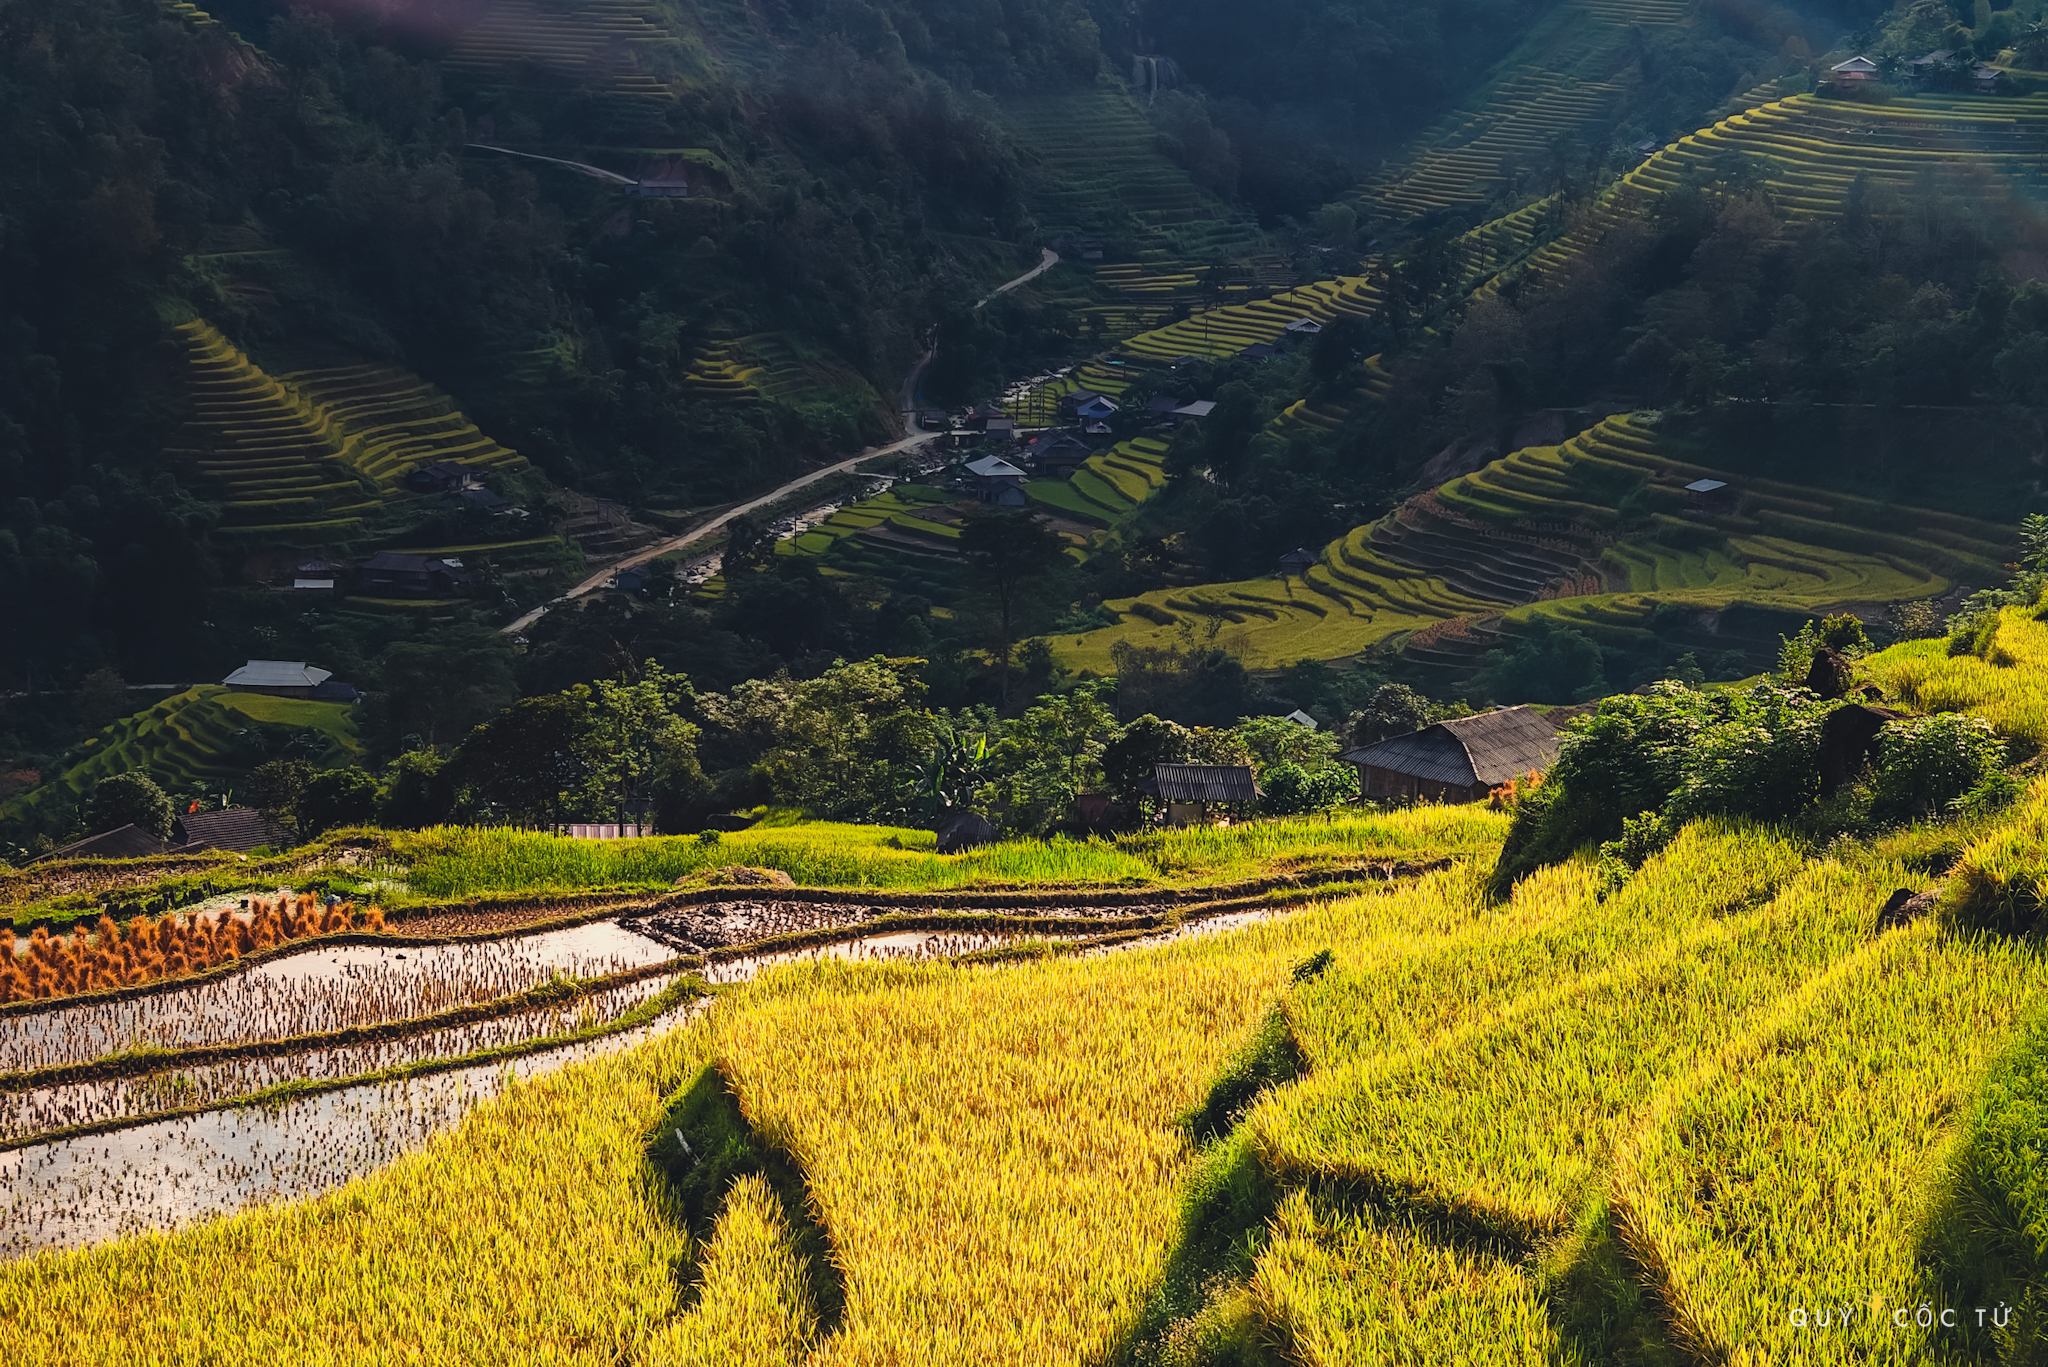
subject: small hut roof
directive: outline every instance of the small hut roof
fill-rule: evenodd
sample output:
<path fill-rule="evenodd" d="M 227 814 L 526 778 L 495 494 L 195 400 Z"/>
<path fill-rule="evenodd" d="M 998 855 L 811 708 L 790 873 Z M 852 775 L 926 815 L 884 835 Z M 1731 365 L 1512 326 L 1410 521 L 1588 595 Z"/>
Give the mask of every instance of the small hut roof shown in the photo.
<path fill-rule="evenodd" d="M 1683 486 L 1687 492 L 1705 493 L 1727 488 L 1727 482 L 1708 478 L 1703 478 Z"/>
<path fill-rule="evenodd" d="M 1163 764 L 1155 765 L 1153 776 L 1160 797 L 1168 800 L 1189 803 L 1251 801 L 1261 797 L 1252 768 L 1247 765 Z"/>
<path fill-rule="evenodd" d="M 211 849 L 244 852 L 263 846 L 275 846 L 283 843 L 281 828 L 256 809 L 237 807 L 209 812 L 193 813 L 180 817 L 178 823 L 184 837 L 184 852 L 194 853 Z"/>
<path fill-rule="evenodd" d="M 35 861 L 75 858 L 103 858 L 118 859 L 144 857 L 164 853 L 166 843 L 153 833 L 131 823 L 111 830 L 93 835 L 50 851 Z"/>
<path fill-rule="evenodd" d="M 1483 783 L 1494 785 L 1547 766 L 1558 754 L 1560 739 L 1547 720 L 1526 706 L 1518 706 L 1441 722 L 1421 730 L 1347 752 L 1342 758 L 1354 764 L 1375 766 L 1433 782 L 1462 786 Z"/>

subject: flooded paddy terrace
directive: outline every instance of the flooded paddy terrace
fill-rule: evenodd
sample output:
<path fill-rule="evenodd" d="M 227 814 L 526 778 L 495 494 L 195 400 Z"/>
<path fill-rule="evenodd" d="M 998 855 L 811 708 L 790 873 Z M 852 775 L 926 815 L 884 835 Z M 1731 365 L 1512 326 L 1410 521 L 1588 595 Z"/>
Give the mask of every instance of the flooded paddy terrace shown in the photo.
<path fill-rule="evenodd" d="M 0 1259 L 178 1225 L 268 1200 L 300 1198 L 333 1189 L 416 1148 L 518 1079 L 626 1048 L 685 1022 L 709 1004 L 703 996 L 657 1001 L 678 979 L 664 970 L 479 1018 L 435 1026 L 416 1018 L 513 997 L 562 978 L 605 978 L 689 958 L 709 985 L 737 984 L 774 965 L 825 958 L 888 962 L 952 959 L 1033 941 L 1095 941 L 1153 907 L 950 909 L 943 915 L 979 921 L 973 929 L 860 928 L 884 913 L 914 908 L 738 897 L 646 913 L 621 908 L 610 918 L 520 935 L 515 913 L 450 911 L 392 927 L 400 935 L 505 931 L 501 938 L 428 945 L 312 944 L 217 980 L 132 997 L 0 1017 L 0 1072 L 90 1064 L 139 1045 L 161 1050 L 256 1046 L 232 1058 L 138 1060 L 114 1074 L 0 1091 Z M 1276 913 L 1255 907 L 1129 932 L 1088 952 L 1108 952 L 1228 928 Z M 392 1027 L 374 1039 L 299 1044 L 293 1037 L 361 1026 Z M 744 945 L 791 935 L 829 937 L 816 943 L 735 954 Z M 264 1100 L 251 1094 L 304 1082 L 325 1090 Z M 488 928 L 464 917 L 504 917 Z M 490 1049 L 511 1055 L 470 1062 Z M 365 1076 L 410 1069 L 402 1078 Z M 1029 929 L 999 923 L 1024 917 Z"/>

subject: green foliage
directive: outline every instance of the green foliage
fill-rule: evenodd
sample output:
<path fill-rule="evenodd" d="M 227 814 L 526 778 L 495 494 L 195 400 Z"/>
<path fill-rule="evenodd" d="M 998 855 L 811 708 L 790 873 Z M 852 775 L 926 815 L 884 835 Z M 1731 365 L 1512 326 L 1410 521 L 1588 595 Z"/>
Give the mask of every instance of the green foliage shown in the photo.
<path fill-rule="evenodd" d="M 1824 647 L 1852 660 L 1870 652 L 1871 645 L 1862 622 L 1852 614 L 1832 614 L 1817 622 L 1808 620 L 1794 637 L 1781 639 L 1777 676 L 1792 685 L 1805 681 L 1815 655 Z"/>
<path fill-rule="evenodd" d="M 1873 815 L 1879 819 L 1940 812 L 1970 796 L 1966 809 L 1983 810 L 1999 804 L 1999 794 L 2011 792 L 2009 779 L 2002 783 L 1993 780 L 2006 756 L 2007 745 L 1987 721 L 1956 712 L 1891 722 L 1879 732 L 1876 771 L 1872 785 Z"/>
<path fill-rule="evenodd" d="M 457 755 L 457 770 L 482 812 L 523 823 L 552 824 L 575 820 L 630 822 L 652 816 L 665 830 L 683 827 L 699 811 L 706 789 L 696 750 L 698 728 L 681 714 L 694 698 L 687 679 L 648 661 L 637 681 L 606 680 L 520 701 L 472 733 Z"/>
<path fill-rule="evenodd" d="M 1970 1108 L 1962 1144 L 1950 1162 L 1922 1250 L 1957 1304 L 2005 1308 L 2004 1323 L 1976 1324 L 1968 1316 L 1958 1325 L 1964 1341 L 2007 1367 L 2039 1367 L 2048 1338 L 2048 1163 L 2043 1163 L 2042 1136 L 2048 1133 L 2048 1016 L 2038 1016 L 2022 1029 L 1990 1070 Z"/>
<path fill-rule="evenodd" d="M 162 838 L 170 836 L 174 818 L 172 801 L 148 775 L 139 771 L 108 776 L 95 785 L 85 811 L 85 819 L 90 832 L 94 834 L 133 824 Z"/>
<path fill-rule="evenodd" d="M 1068 819 L 1076 796 L 1103 790 L 1106 779 L 1102 760 L 1117 729 L 1114 715 L 1103 699 L 1114 695 L 1114 680 L 1082 685 L 1067 694 L 1042 697 L 1017 720 L 1004 725 L 990 765 L 996 774 L 980 799 L 999 815 L 1005 831 L 1038 835 Z"/>
<path fill-rule="evenodd" d="M 415 831 L 451 821 L 457 802 L 455 779 L 457 771 L 444 756 L 429 750 L 409 750 L 395 757 L 387 768 L 376 813 L 377 824 L 387 828 Z"/>
<path fill-rule="evenodd" d="M 1621 867 L 1632 867 L 1690 820 L 1710 815 L 1780 821 L 1810 807 L 1819 794 L 1820 725 L 1833 705 L 1797 689 L 1761 682 L 1741 692 L 1705 694 L 1668 681 L 1639 694 L 1605 698 L 1594 714 L 1567 728 L 1560 754 L 1538 789 L 1520 802 L 1490 885 L 1499 896 L 1532 869 L 1561 861 L 1589 842 L 1618 842 L 1607 854 Z"/>
<path fill-rule="evenodd" d="M 318 772 L 308 780 L 297 804 L 299 827 L 308 840 L 337 827 L 371 824 L 376 819 L 382 798 L 382 788 L 373 774 L 352 767 Z"/>

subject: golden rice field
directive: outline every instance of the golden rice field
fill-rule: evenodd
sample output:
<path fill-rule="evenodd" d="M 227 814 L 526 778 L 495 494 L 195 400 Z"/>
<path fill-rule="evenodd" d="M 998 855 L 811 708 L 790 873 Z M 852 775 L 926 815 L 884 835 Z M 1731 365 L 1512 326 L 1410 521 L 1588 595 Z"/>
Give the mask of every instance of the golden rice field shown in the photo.
<path fill-rule="evenodd" d="M 1584 859 L 1537 872 L 1499 904 L 1483 893 L 1502 818 L 1431 807 L 1360 821 L 1263 823 L 1078 846 L 1159 879 L 1305 866 L 1357 851 L 1450 850 L 1448 864 L 1227 930 L 1118 953 L 919 963 L 802 961 L 720 990 L 709 1009 L 624 1051 L 511 1085 L 419 1148 L 322 1196 L 0 1265 L 0 1357 L 11 1363 L 334 1361 L 821 1364 L 1492 1363 L 2016 1361 L 1998 1341 L 1914 1319 L 1922 1302 L 1975 1318 L 1960 1272 L 1930 1251 L 1930 1220 L 1947 1208 L 1982 1081 L 2048 1010 L 2048 969 L 2038 940 L 1972 932 L 1942 915 L 1881 931 L 1876 912 L 1894 888 L 1930 885 L 1929 849 L 1954 847 L 1961 889 L 2031 878 L 2048 812 L 2047 783 L 2009 814 L 1821 849 L 1747 823 L 1696 822 L 1616 891 Z M 704 1086 L 729 1097 L 744 1133 L 801 1178 L 801 1214 L 827 1241 L 809 1244 L 774 1176 L 736 1170 L 706 1224 L 694 1224 L 670 1153 L 679 1099 Z M 579 862 L 532 842 L 393 836 L 393 852 L 447 879 L 616 880 L 641 854 L 592 842 Z M 761 832 L 808 858 L 842 840 L 843 875 L 888 867 L 945 886 L 901 834 L 812 825 Z M 2007 718 L 2042 676 L 2019 610 L 1997 628 L 2012 661 L 1973 681 L 1972 710 Z M 1926 653 L 1915 645 L 1872 658 L 1888 678 Z"/>
<path fill-rule="evenodd" d="M 2016 1025 L 2048 1001 L 2048 970 L 2032 947 L 1957 938 L 1930 922 L 1875 936 L 1874 904 L 1920 875 L 1874 855 L 1813 856 L 1766 830 L 1697 825 L 1604 901 L 1588 866 L 1567 865 L 1530 878 L 1505 905 L 1484 904 L 1481 860 L 1232 931 L 1124 954 L 991 965 L 805 963 L 724 992 L 708 1014 L 630 1051 L 517 1085 L 417 1151 L 326 1196 L 0 1267 L 0 1349 L 10 1362 L 386 1360 L 498 1361 L 1099 1363 L 1136 1354 L 1147 1306 L 1189 1233 L 1185 1193 L 1200 1164 L 1250 1164 L 1276 1192 L 1239 1266 L 1153 1344 L 1181 1350 L 1239 1333 L 1285 1362 L 1605 1360 L 1567 1305 L 1580 1264 L 1605 1250 L 1675 1313 L 1643 1330 L 1736 1360 L 1849 1362 L 1934 1343 L 1883 1324 L 1827 1339 L 1790 1333 L 1788 1310 L 1851 1281 L 1859 1304 L 1924 1294 L 1915 1213 L 1938 1192 L 1957 1113 Z M 646 1153 L 669 1102 L 708 1066 L 736 1099 L 747 1126 L 799 1169 L 845 1294 L 843 1315 L 821 1318 L 815 1280 L 766 1184 L 742 1177 L 699 1245 Z M 1179 1123 L 1276 1008 L 1301 1048 L 1303 1076 L 1270 1084 L 1228 1136 L 1199 1149 Z M 1333 955 L 1319 976 L 1296 980 L 1318 950 Z"/>
<path fill-rule="evenodd" d="M 2007 532 L 1973 518 L 1918 509 L 1898 510 L 1853 495 L 1776 480 L 1742 478 L 1734 506 L 1707 511 L 1690 507 L 1683 485 L 1704 477 L 1737 478 L 1703 463 L 1693 444 L 1665 436 L 1646 418 L 1616 415 L 1560 444 L 1517 450 L 1329 543 L 1307 573 L 1160 590 L 1104 603 L 1119 622 L 1048 642 L 1069 666 L 1113 673 L 1116 642 L 1155 647 L 1215 643 L 1257 668 L 1279 668 L 1302 659 L 1339 660 L 1384 643 L 1400 642 L 1414 661 L 1471 665 L 1506 637 L 1544 622 L 1573 627 L 1600 641 L 1645 637 L 1650 616 L 1666 604 L 1710 615 L 1735 606 L 1823 614 L 1849 604 L 1924 598 L 1943 593 L 1956 578 L 1979 583 L 1998 575 Z"/>

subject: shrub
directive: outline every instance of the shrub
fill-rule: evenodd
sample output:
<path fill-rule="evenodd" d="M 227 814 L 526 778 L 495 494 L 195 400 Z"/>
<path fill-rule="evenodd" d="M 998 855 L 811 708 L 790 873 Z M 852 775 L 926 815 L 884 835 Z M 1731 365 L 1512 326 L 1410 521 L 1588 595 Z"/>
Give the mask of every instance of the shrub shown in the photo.
<path fill-rule="evenodd" d="M 1305 765 L 1287 760 L 1266 770 L 1260 779 L 1264 794 L 1260 810 L 1266 815 L 1289 815 L 1325 810 L 1355 799 L 1359 791 L 1357 772 L 1351 765 L 1330 761 Z"/>
<path fill-rule="evenodd" d="M 2005 745 L 1988 722 L 1955 712 L 1894 722 L 1878 733 L 1879 756 L 1873 788 L 1873 815 L 1881 819 L 1942 810 L 1974 790 L 1995 772 L 2005 757 Z"/>
<path fill-rule="evenodd" d="M 1627 840 L 1647 854 L 1687 821 L 1712 814 L 1780 821 L 1811 805 L 1818 795 L 1821 724 L 1833 705 L 1801 690 L 1762 681 L 1742 692 L 1704 694 L 1667 680 L 1644 693 L 1607 698 L 1594 715 L 1574 723 L 1541 787 L 1521 797 L 1490 886 L 1502 896 L 1516 880 L 1536 868 L 1561 861 L 1587 843 Z M 1655 821 L 1630 828 L 1630 818 L 1656 813 Z"/>

